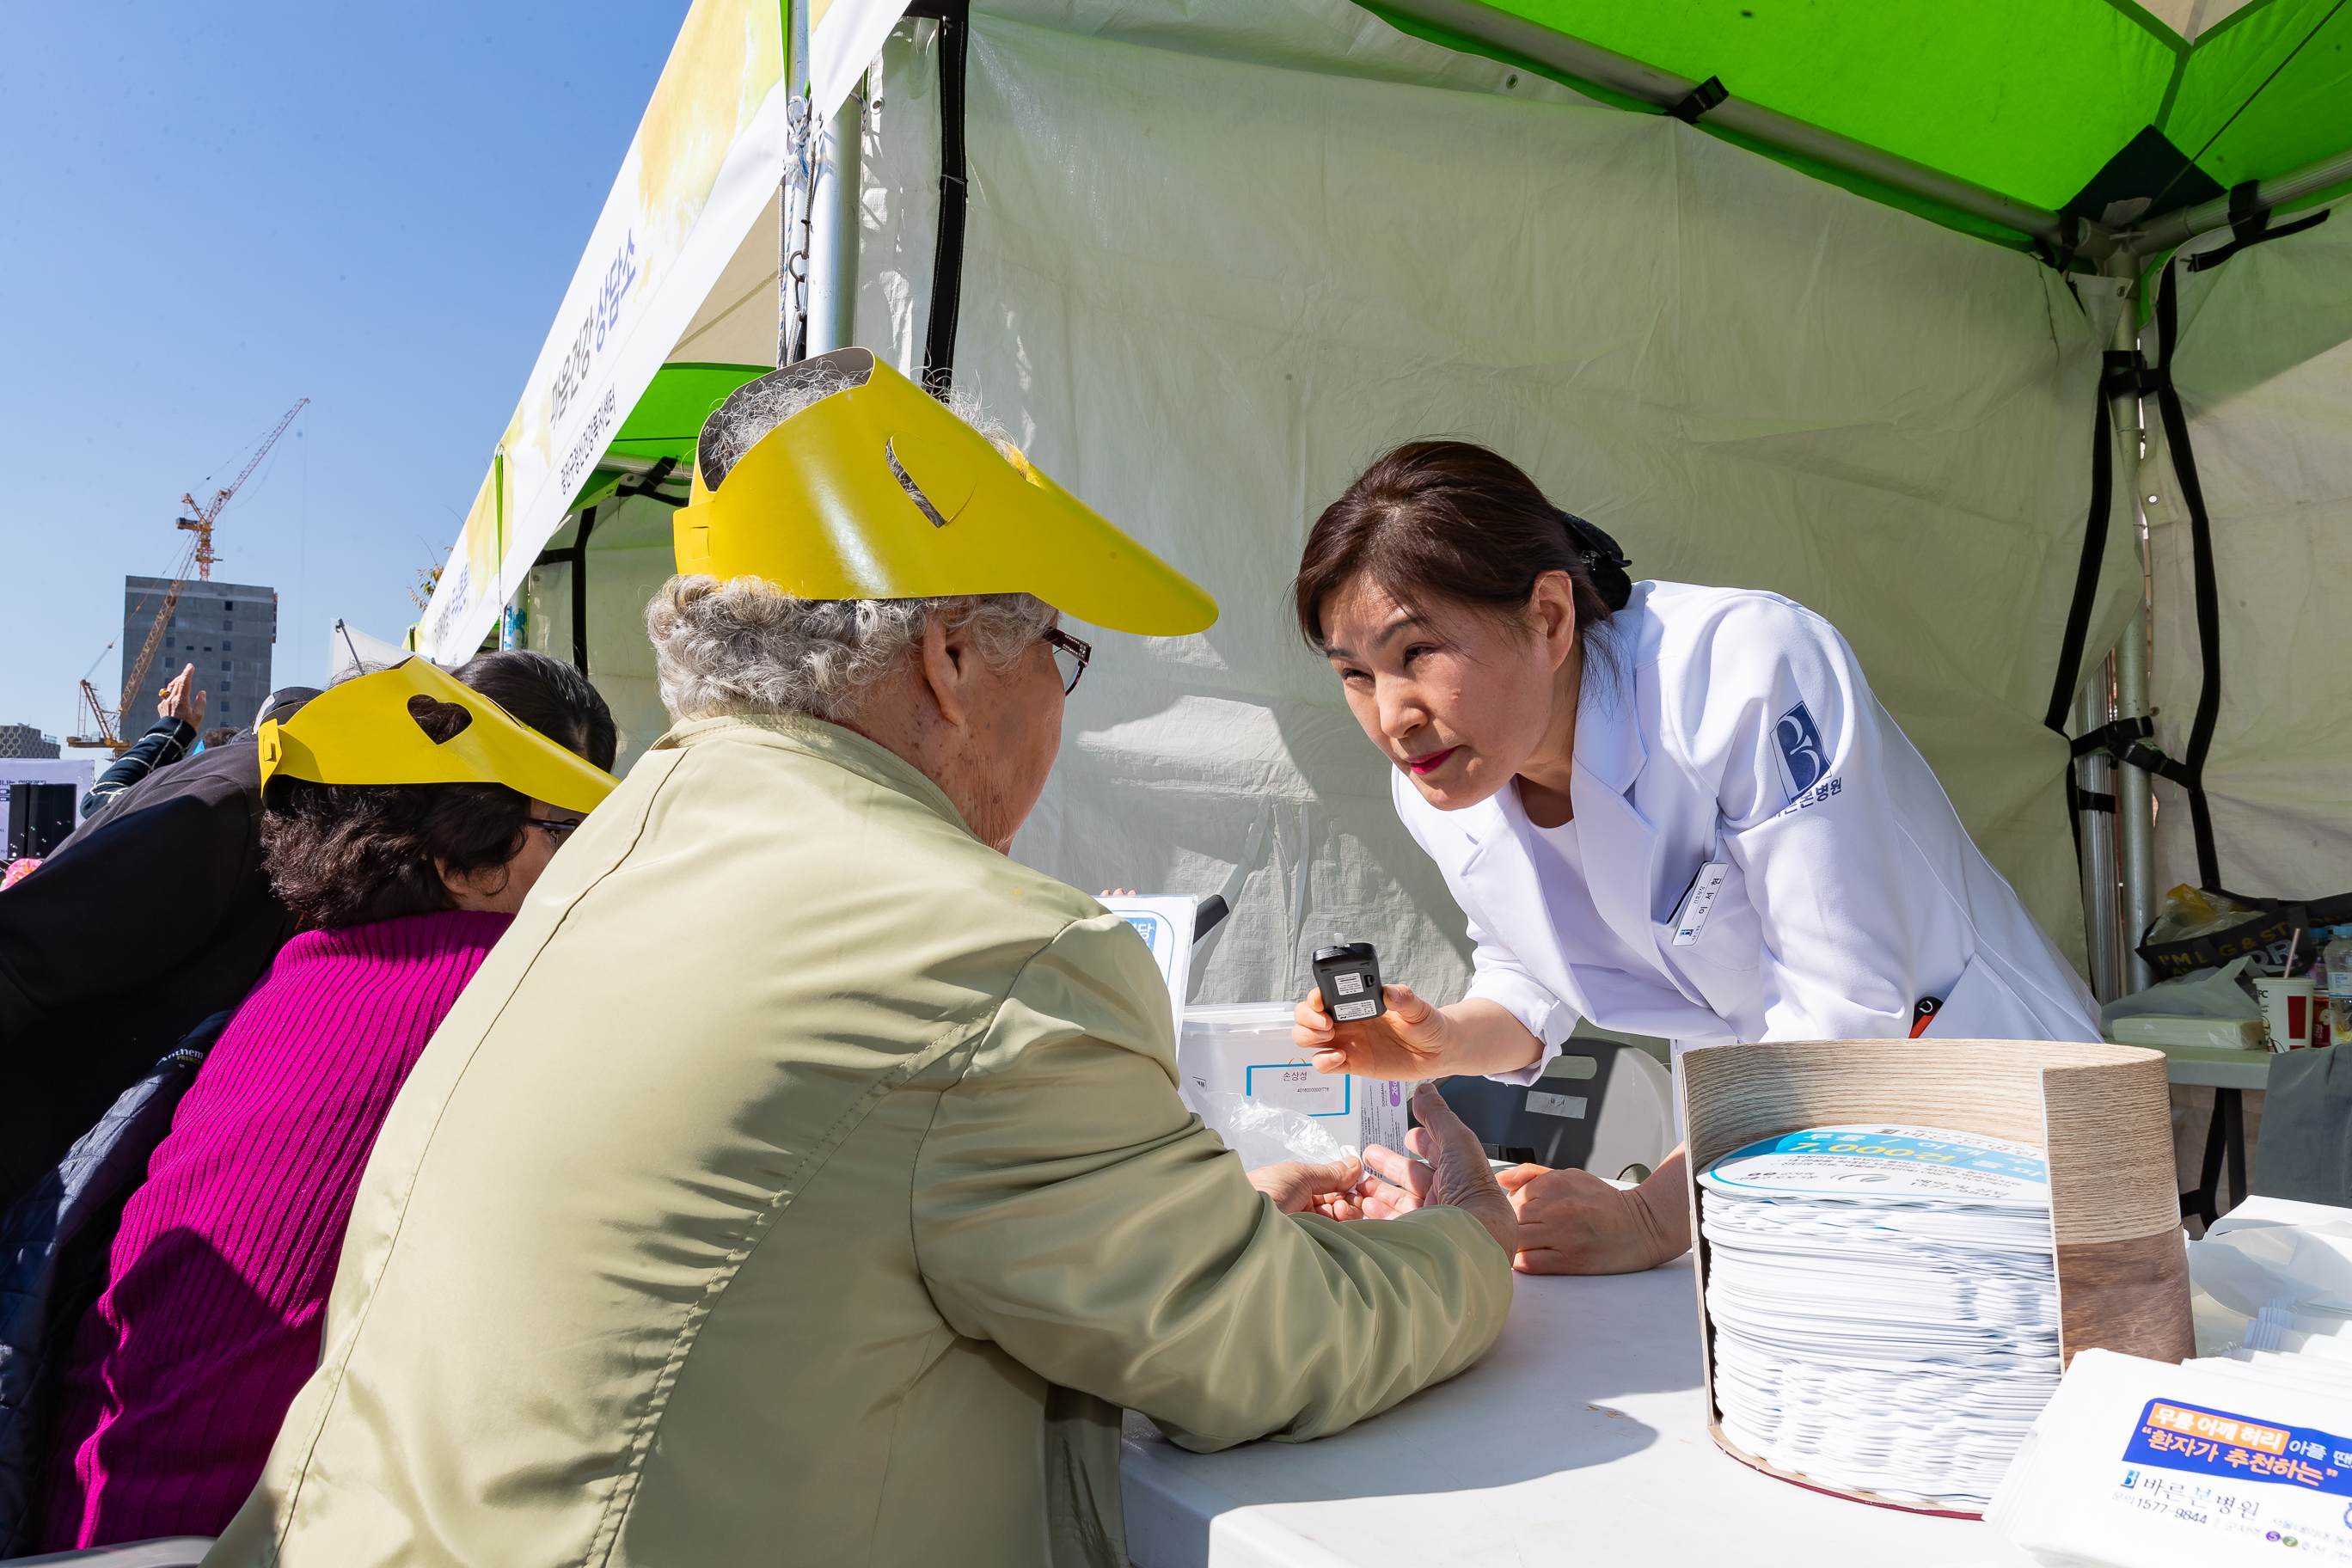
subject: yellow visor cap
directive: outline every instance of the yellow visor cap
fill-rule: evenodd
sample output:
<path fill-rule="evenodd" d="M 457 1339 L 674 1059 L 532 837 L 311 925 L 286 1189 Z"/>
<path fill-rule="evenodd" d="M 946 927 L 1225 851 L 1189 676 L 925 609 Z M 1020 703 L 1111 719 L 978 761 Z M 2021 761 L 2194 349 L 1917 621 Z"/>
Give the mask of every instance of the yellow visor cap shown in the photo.
<path fill-rule="evenodd" d="M 614 778 L 507 713 L 500 706 L 418 657 L 343 682 L 308 701 L 286 722 L 266 721 L 258 731 L 262 784 L 279 774 L 329 784 L 399 784 L 472 782 L 499 784 L 556 807 L 586 814 L 617 786 Z"/>
<path fill-rule="evenodd" d="M 1019 458 L 1008 458 L 935 399 L 866 350 L 850 348 L 805 360 L 740 387 L 704 430 L 689 503 L 674 515 L 676 565 L 681 574 L 760 577 L 801 598 L 825 600 L 1029 593 L 1076 619 L 1141 635 L 1173 636 L 1203 630 L 1217 619 L 1217 605 L 1205 591 Z M 716 462 L 713 426 L 740 402 L 826 384 L 840 388 L 781 423 L 727 468 Z"/>

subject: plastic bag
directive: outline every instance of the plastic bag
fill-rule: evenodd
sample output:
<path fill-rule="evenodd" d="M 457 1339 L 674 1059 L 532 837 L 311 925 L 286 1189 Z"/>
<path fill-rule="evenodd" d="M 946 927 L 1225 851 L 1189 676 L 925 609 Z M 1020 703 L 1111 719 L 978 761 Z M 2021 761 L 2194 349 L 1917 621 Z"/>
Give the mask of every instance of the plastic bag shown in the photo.
<path fill-rule="evenodd" d="M 2163 906 L 2149 927 L 2144 940 L 2150 943 L 2185 941 L 2229 928 L 2261 911 L 2221 893 L 2202 890 L 2182 883 L 2168 890 Z"/>
<path fill-rule="evenodd" d="M 2199 1250 L 2191 1262 L 2191 1280 L 2226 1306 L 2244 1311 L 2275 1301 L 2333 1313 L 2352 1313 L 2352 1223 L 2338 1219 L 2299 1225 L 2256 1222 L 2218 1226 L 2205 1241 L 2189 1244 Z"/>
<path fill-rule="evenodd" d="M 1341 1144 L 1318 1121 L 1300 1112 L 1238 1094 L 1193 1089 L 1182 1095 L 1185 1101 L 1241 1156 L 1244 1169 L 1253 1171 L 1290 1159 L 1322 1164 L 1359 1155 L 1354 1146 Z"/>
<path fill-rule="evenodd" d="M 2162 981 L 2144 990 L 2106 1003 L 2101 1010 L 2102 1027 L 2122 1017 L 2147 1015 L 2259 1020 L 2263 1016 L 2259 1003 L 2238 981 L 2253 955 L 2241 956 L 2221 969 L 2202 969 L 2177 978 Z"/>

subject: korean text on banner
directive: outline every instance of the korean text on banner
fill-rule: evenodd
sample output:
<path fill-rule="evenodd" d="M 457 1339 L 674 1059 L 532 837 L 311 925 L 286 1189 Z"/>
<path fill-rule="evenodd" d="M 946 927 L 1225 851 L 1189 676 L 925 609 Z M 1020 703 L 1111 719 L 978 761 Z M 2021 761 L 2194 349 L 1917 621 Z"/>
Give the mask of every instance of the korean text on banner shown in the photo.
<path fill-rule="evenodd" d="M 625 420 L 769 202 L 784 170 L 787 127 L 781 13 L 774 0 L 694 0 L 513 415 L 498 446 L 492 472 L 442 575 L 419 631 L 429 653 L 445 664 L 467 656 L 487 633 Z M 856 79 L 853 51 L 885 34 L 905 6 L 869 0 L 835 0 L 818 9 L 811 64 L 827 73 L 817 113 L 829 114 Z"/>

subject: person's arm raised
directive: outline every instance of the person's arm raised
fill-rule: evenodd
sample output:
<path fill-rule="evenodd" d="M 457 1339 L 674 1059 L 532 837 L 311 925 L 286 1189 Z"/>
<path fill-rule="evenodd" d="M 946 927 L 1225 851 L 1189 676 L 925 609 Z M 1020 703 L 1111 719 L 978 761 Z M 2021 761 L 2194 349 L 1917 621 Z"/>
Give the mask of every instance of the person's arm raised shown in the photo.
<path fill-rule="evenodd" d="M 1294 1042 L 1319 1071 L 1398 1080 L 1429 1079 L 1457 1074 L 1493 1074 L 1524 1069 L 1542 1058 L 1543 1045 L 1525 1024 L 1496 1002 L 1475 996 L 1443 1008 L 1435 1007 L 1402 984 L 1383 986 L 1384 1013 L 1370 1020 L 1335 1025 L 1325 1010 L 1319 988 L 1312 991 L 1294 1010 Z"/>

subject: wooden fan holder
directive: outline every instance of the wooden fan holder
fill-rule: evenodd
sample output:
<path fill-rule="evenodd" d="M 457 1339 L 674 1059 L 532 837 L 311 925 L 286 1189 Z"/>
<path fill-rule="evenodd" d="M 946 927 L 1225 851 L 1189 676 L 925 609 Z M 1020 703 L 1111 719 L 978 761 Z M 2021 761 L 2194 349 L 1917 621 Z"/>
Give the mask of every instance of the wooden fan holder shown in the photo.
<path fill-rule="evenodd" d="M 2092 1346 L 2174 1363 L 2194 1354 L 2189 1277 L 2175 1178 L 2165 1057 L 2158 1051 L 2110 1045 L 1959 1039 L 1793 1042 L 1723 1047 L 1685 1053 L 1676 1063 L 1687 1131 L 1690 1209 L 1709 1431 L 1718 1447 L 1744 1464 L 1793 1484 L 1873 1505 L 1948 1517 L 1981 1517 L 1834 1485 L 1774 1466 L 1726 1437 L 1714 1392 L 1714 1331 L 1706 1306 L 1710 1252 L 1699 1230 L 1697 1173 L 1720 1157 L 1758 1141 L 1816 1126 L 1878 1121 L 1956 1130 L 2030 1144 L 2044 1151 L 2049 1169 L 2063 1363 Z"/>

